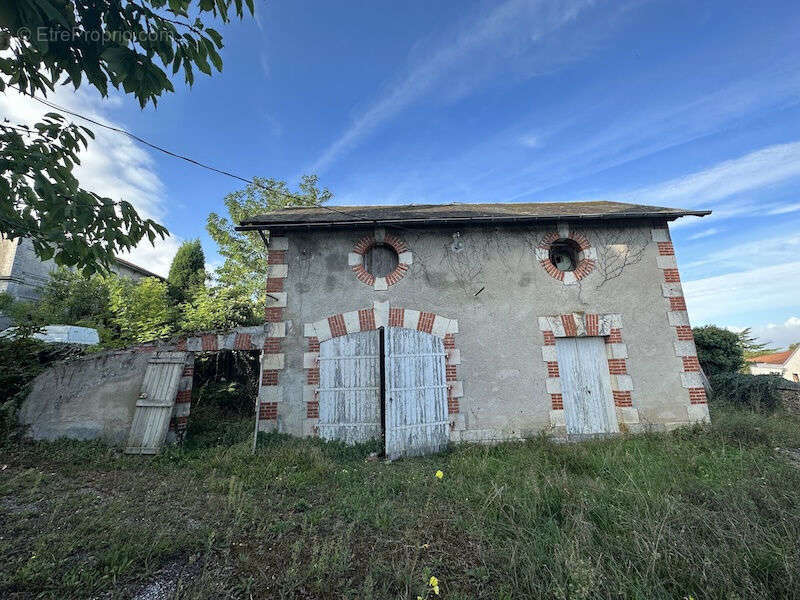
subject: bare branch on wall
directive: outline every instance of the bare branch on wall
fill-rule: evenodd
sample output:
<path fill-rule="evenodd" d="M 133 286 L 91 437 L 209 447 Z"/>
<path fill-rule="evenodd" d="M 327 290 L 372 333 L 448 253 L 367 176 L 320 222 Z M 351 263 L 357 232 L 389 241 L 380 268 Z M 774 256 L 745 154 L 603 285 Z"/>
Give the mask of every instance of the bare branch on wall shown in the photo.
<path fill-rule="evenodd" d="M 637 227 L 608 227 L 602 229 L 598 229 L 591 232 L 591 241 L 597 252 L 597 261 L 596 270 L 600 277 L 596 285 L 597 290 L 601 288 L 609 281 L 620 277 L 628 266 L 641 262 L 644 257 L 649 240 L 647 228 Z"/>

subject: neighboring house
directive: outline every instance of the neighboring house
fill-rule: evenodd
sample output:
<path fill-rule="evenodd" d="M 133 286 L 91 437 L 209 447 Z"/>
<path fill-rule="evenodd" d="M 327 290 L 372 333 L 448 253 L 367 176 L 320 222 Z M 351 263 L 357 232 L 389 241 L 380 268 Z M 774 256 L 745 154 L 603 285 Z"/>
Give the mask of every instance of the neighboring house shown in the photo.
<path fill-rule="evenodd" d="M 267 336 L 263 343 L 260 406 L 261 429 L 356 442 L 383 437 L 388 457 L 436 451 L 449 441 L 487 441 L 527 438 L 545 429 L 558 436 L 576 437 L 648 428 L 665 429 L 708 419 L 706 396 L 667 223 L 685 215 L 705 216 L 707 212 L 607 202 L 534 204 L 478 204 L 289 208 L 244 220 L 238 229 L 268 233 Z M 190 340 L 188 349 L 216 349 L 217 337 Z"/>
<path fill-rule="evenodd" d="M 749 372 L 754 375 L 771 374 L 778 375 L 790 381 L 796 382 L 800 382 L 800 346 L 792 350 L 788 350 L 781 352 L 753 357 L 746 359 L 749 364 Z"/>
<path fill-rule="evenodd" d="M 35 253 L 32 242 L 26 238 L 11 240 L 0 237 L 0 292 L 7 292 L 15 298 L 23 300 L 34 300 L 38 298 L 41 287 L 48 281 L 49 273 L 57 268 L 53 260 L 42 261 Z M 111 270 L 118 275 L 136 280 L 148 277 L 164 278 L 125 260 L 116 258 Z M 7 327 L 10 322 L 0 313 L 0 329 Z"/>

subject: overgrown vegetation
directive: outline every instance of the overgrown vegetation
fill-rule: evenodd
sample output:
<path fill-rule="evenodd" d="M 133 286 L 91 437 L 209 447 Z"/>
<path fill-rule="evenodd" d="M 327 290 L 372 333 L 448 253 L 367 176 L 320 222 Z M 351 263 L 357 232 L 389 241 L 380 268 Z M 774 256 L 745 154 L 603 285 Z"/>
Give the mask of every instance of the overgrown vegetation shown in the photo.
<path fill-rule="evenodd" d="M 205 271 L 196 269 L 197 263 L 196 242 L 188 242 L 182 247 L 189 247 L 189 252 L 179 252 L 175 260 L 178 267 L 171 269 L 172 281 L 166 282 L 150 277 L 135 281 L 114 275 L 95 275 L 88 277 L 65 268 L 54 271 L 40 291 L 40 299 L 33 301 L 15 300 L 6 294 L 0 294 L 0 309 L 9 316 L 15 325 L 29 328 L 53 324 L 82 326 L 98 329 L 102 348 L 121 347 L 167 337 L 177 333 L 230 328 L 260 323 L 255 300 L 247 295 L 242 287 L 208 287 L 204 285 Z"/>
<path fill-rule="evenodd" d="M 800 447 L 800 421 L 795 417 L 726 409 L 712 412 L 713 425 L 682 429 L 670 434 L 645 434 L 570 445 L 551 444 L 545 438 L 494 447 L 461 446 L 443 455 L 386 463 L 367 460 L 371 447 L 352 448 L 273 435 L 263 437 L 257 455 L 251 455 L 248 441 L 231 446 L 170 450 L 150 461 L 126 456 L 98 443 L 63 442 L 5 446 L 0 475 L 0 597 L 131 597 L 155 584 L 176 598 L 414 598 L 427 595 L 430 575 L 437 577 L 442 598 L 787 598 L 800 596 L 800 505 L 798 464 L 776 448 Z"/>
<path fill-rule="evenodd" d="M 255 399 L 258 388 L 259 359 L 257 353 L 238 351 L 221 351 L 207 354 L 198 354 L 195 359 L 191 415 L 183 447 L 189 449 L 204 448 L 219 445 L 232 445 L 253 438 Z"/>
<path fill-rule="evenodd" d="M 710 378 L 710 382 L 713 390 L 712 402 L 722 402 L 756 411 L 768 412 L 780 408 L 781 399 L 778 387 L 784 381 L 781 377 L 774 375 L 753 375 L 741 373 L 720 373 Z"/>

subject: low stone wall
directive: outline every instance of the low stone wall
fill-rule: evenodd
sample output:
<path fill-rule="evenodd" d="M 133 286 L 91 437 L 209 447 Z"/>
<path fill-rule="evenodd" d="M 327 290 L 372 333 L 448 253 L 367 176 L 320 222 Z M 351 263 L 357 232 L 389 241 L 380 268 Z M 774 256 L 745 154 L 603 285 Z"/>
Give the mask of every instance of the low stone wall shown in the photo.
<path fill-rule="evenodd" d="M 39 440 L 50 440 L 64 437 L 74 439 L 104 439 L 112 443 L 124 443 L 127 439 L 149 359 L 158 351 L 187 352 L 187 361 L 179 384 L 167 439 L 168 442 L 180 440 L 187 428 L 191 405 L 194 353 L 227 350 L 258 351 L 271 358 L 269 364 L 282 363 L 284 354 L 275 354 L 278 338 L 285 336 L 284 323 L 267 323 L 259 326 L 242 327 L 231 330 L 202 332 L 166 340 L 148 342 L 122 350 L 99 353 L 55 364 L 36 378 L 19 414 L 19 423 L 27 428 L 27 437 Z M 274 422 L 275 416 L 266 413 L 262 418 Z"/>
<path fill-rule="evenodd" d="M 19 418 L 21 424 L 27 427 L 27 436 L 39 440 L 50 440 L 64 437 L 74 439 L 103 439 L 113 443 L 123 443 L 127 438 L 150 353 L 134 350 L 124 350 L 97 354 L 59 363 L 39 375 L 33 382 L 31 391 L 21 407 Z"/>
<path fill-rule="evenodd" d="M 800 384 L 787 381 L 785 383 L 781 383 L 778 388 L 781 399 L 781 404 L 784 410 L 790 413 L 800 415 Z"/>

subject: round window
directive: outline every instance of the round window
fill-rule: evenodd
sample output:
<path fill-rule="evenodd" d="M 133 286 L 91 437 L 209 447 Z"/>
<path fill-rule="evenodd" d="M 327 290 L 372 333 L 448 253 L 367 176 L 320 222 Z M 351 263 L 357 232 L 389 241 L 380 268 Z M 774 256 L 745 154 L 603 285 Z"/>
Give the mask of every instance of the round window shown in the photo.
<path fill-rule="evenodd" d="M 579 245 L 574 240 L 563 238 L 555 241 L 550 245 L 549 256 L 550 261 L 558 270 L 566 272 L 573 271 L 576 269 L 580 261 L 579 257 L 581 250 Z"/>
<path fill-rule="evenodd" d="M 396 251 L 390 246 L 386 244 L 377 244 L 368 249 L 363 258 L 363 266 L 366 271 L 375 277 L 385 277 L 394 271 L 397 267 L 399 263 L 399 257 Z"/>

